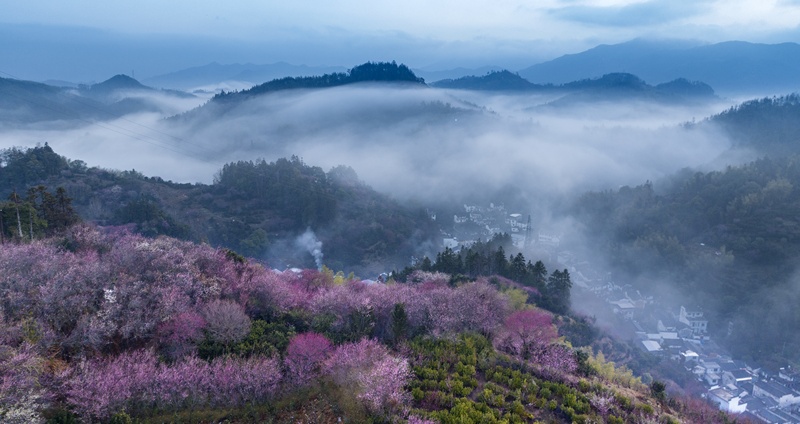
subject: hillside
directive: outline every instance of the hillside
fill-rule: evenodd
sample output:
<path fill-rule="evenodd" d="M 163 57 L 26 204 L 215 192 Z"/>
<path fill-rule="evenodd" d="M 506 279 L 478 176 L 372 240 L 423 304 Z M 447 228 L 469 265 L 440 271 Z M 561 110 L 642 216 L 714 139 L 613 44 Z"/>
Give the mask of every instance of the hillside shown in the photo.
<path fill-rule="evenodd" d="M 735 41 L 705 45 L 698 45 L 685 42 L 637 39 L 628 42 L 612 45 L 601 45 L 580 53 L 565 55 L 547 62 L 537 64 L 519 71 L 522 77 L 534 83 L 548 83 L 560 84 L 587 78 L 595 78 L 604 74 L 622 72 L 634 74 L 648 81 L 660 83 L 680 78 L 705 82 L 723 94 L 746 93 L 744 94 L 787 92 L 795 90 L 800 82 L 800 45 L 794 43 L 772 44 L 758 44 Z"/>
<path fill-rule="evenodd" d="M 106 111 L 104 105 L 100 102 L 77 95 L 70 90 L 40 83 L 4 78 L 0 78 L 0 126 L 22 126 L 34 123 L 61 121 L 83 121 L 101 118 L 110 118 L 117 117 L 117 115 Z"/>
<path fill-rule="evenodd" d="M 112 171 L 88 167 L 80 161 L 71 161 L 58 155 L 46 145 L 25 151 L 13 149 L 4 151 L 0 160 L 0 195 L 4 200 L 16 186 L 21 192 L 41 184 L 51 188 L 63 187 L 73 200 L 73 206 L 83 219 L 105 225 L 133 225 L 134 231 L 151 236 L 163 234 L 225 247 L 255 258 L 267 260 L 275 266 L 313 267 L 314 259 L 305 247 L 297 245 L 296 239 L 310 228 L 321 242 L 326 265 L 370 274 L 405 266 L 412 255 L 431 254 L 418 248 L 436 236 L 436 228 L 424 210 L 402 205 L 360 182 L 352 169 L 341 166 L 326 172 L 317 167 L 307 165 L 296 157 L 269 162 L 263 160 L 229 163 L 221 169 L 214 184 L 176 184 L 156 178 L 149 178 L 134 171 Z M 6 207 L 6 234 L 13 235 L 8 223 L 16 221 Z"/>
<path fill-rule="evenodd" d="M 800 335 L 795 330 L 800 324 L 794 308 L 798 301 L 796 288 L 796 265 L 800 255 L 800 191 L 800 171 L 798 156 L 765 159 L 721 171 L 705 173 L 686 171 L 661 184 L 660 191 L 649 184 L 587 194 L 576 203 L 573 211 L 584 227 L 593 229 L 592 246 L 602 252 L 621 278 L 636 282 L 647 290 L 687 299 L 701 306 L 710 320 L 709 331 L 739 358 L 764 365 L 771 370 L 800 361 Z M 778 346 L 782 349 L 767 349 L 763 346 Z"/>
<path fill-rule="evenodd" d="M 731 418 L 701 402 L 669 396 L 658 381 L 646 387 L 628 371 L 557 338 L 558 323 L 564 321 L 524 301 L 512 303 L 510 291 L 485 278 L 448 285 L 446 275 L 418 273 L 410 283 L 370 284 L 351 277 L 319 271 L 275 272 L 227 251 L 162 237 L 154 239 L 80 225 L 55 238 L 0 246 L 0 299 L 4 312 L 0 317 L 0 379 L 0 418 L 10 423 L 67 422 L 274 422 L 278 423 L 391 422 L 427 423 L 584 422 L 728 422 Z"/>
<path fill-rule="evenodd" d="M 750 100 L 711 117 L 698 125 L 713 126 L 721 128 L 733 142 L 735 147 L 753 149 L 760 155 L 766 155 L 777 158 L 800 153 L 800 145 L 798 141 L 800 137 L 800 94 L 791 94 L 784 96 Z"/>

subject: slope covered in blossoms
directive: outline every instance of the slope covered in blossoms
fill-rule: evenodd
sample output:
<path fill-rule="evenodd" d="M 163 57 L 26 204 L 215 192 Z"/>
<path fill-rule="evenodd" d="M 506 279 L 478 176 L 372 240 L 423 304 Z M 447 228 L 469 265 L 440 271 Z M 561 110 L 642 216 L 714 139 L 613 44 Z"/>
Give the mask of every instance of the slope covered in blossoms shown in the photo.
<path fill-rule="evenodd" d="M 154 239 L 78 225 L 61 236 L 28 243 L 0 245 L 0 421 L 12 423 L 121 422 L 343 422 L 646 422 L 685 421 L 688 413 L 705 414 L 704 423 L 728 419 L 708 408 L 672 399 L 650 397 L 651 391 L 630 375 L 586 351 L 577 351 L 558 337 L 552 315 L 527 302 L 511 302 L 520 295 L 506 279 L 488 278 L 451 283 L 447 274 L 416 272 L 408 282 L 370 283 L 325 271 L 278 272 L 231 252 L 164 237 Z"/>

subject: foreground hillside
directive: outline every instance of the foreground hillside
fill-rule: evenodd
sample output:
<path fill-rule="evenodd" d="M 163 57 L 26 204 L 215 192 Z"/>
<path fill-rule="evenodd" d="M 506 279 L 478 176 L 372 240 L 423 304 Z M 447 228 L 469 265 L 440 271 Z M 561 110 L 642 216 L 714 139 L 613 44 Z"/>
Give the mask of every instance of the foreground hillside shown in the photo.
<path fill-rule="evenodd" d="M 151 239 L 122 232 L 107 233 L 79 224 L 60 236 L 25 244 L 6 243 L 0 246 L 0 416 L 5 423 L 134 422 L 430 422 L 730 422 L 728 417 L 701 403 L 666 397 L 661 383 L 646 387 L 628 373 L 584 351 L 576 351 L 558 338 L 553 316 L 527 302 L 510 302 L 510 293 L 491 277 L 451 284 L 446 274 L 416 273 L 409 283 L 372 284 L 321 271 L 276 272 L 230 252 L 165 237 Z"/>

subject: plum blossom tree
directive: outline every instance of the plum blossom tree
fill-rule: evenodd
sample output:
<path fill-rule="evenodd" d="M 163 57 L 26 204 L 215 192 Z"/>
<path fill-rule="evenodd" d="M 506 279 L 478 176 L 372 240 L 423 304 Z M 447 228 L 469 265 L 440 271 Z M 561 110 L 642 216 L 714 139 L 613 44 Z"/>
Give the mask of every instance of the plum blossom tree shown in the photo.
<path fill-rule="evenodd" d="M 552 315 L 540 309 L 531 309 L 514 312 L 505 319 L 503 327 L 495 340 L 495 344 L 498 349 L 519 357 L 524 360 L 529 360 L 534 356 L 538 355 L 557 338 L 557 331 L 552 321 Z"/>
<path fill-rule="evenodd" d="M 159 337 L 159 341 L 170 358 L 174 359 L 182 357 L 194 352 L 196 343 L 202 340 L 204 335 L 203 330 L 206 326 L 206 321 L 199 313 L 192 311 L 188 311 L 176 315 L 159 326 L 157 332 Z"/>
<path fill-rule="evenodd" d="M 370 411 L 377 414 L 388 414 L 399 411 L 401 407 L 409 398 L 409 394 L 404 388 L 411 376 L 408 361 L 403 358 L 392 356 L 386 347 L 374 340 L 364 339 L 358 342 L 344 344 L 336 348 L 325 362 L 323 368 L 325 373 L 331 377 L 335 383 L 342 387 L 351 387 L 356 393 L 356 397 L 363 402 Z"/>
<path fill-rule="evenodd" d="M 52 395 L 40 382 L 40 377 L 43 371 L 43 359 L 36 354 L 33 346 L 26 344 L 16 349 L 6 346 L 0 346 L 0 422 L 12 424 L 23 424 L 44 422 L 40 412 L 51 401 Z"/>
<path fill-rule="evenodd" d="M 332 347 L 331 343 L 325 336 L 315 333 L 305 333 L 295 335 L 290 341 L 288 345 L 284 362 L 286 369 L 287 379 L 297 386 L 305 385 L 320 374 L 320 368 L 322 363 L 327 357 Z"/>
<path fill-rule="evenodd" d="M 110 415 L 123 410 L 145 415 L 157 411 L 169 411 L 189 407 L 240 407 L 269 400 L 277 392 L 282 378 L 279 363 L 276 359 L 260 357 L 247 359 L 229 358 L 218 358 L 209 363 L 194 357 L 170 365 L 160 364 L 152 350 L 138 350 L 103 359 L 84 361 L 72 368 L 66 378 L 65 391 L 67 401 L 77 413 L 87 421 L 107 419 Z"/>

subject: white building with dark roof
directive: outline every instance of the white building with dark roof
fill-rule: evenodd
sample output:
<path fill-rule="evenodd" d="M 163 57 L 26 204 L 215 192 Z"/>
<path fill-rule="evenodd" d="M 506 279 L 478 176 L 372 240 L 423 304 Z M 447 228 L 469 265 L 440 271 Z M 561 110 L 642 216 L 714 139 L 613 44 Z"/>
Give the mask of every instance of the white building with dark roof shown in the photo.
<path fill-rule="evenodd" d="M 753 394 L 757 397 L 763 397 L 772 399 L 777 402 L 780 408 L 784 408 L 788 406 L 800 403 L 800 394 L 786 386 L 773 381 L 753 381 Z"/>
<path fill-rule="evenodd" d="M 733 392 L 726 388 L 721 387 L 708 391 L 708 399 L 718 405 L 719 409 L 732 413 L 736 413 L 736 414 L 744 412 L 747 408 L 747 403 L 742 403 L 742 398 L 746 396 L 746 392 Z"/>

